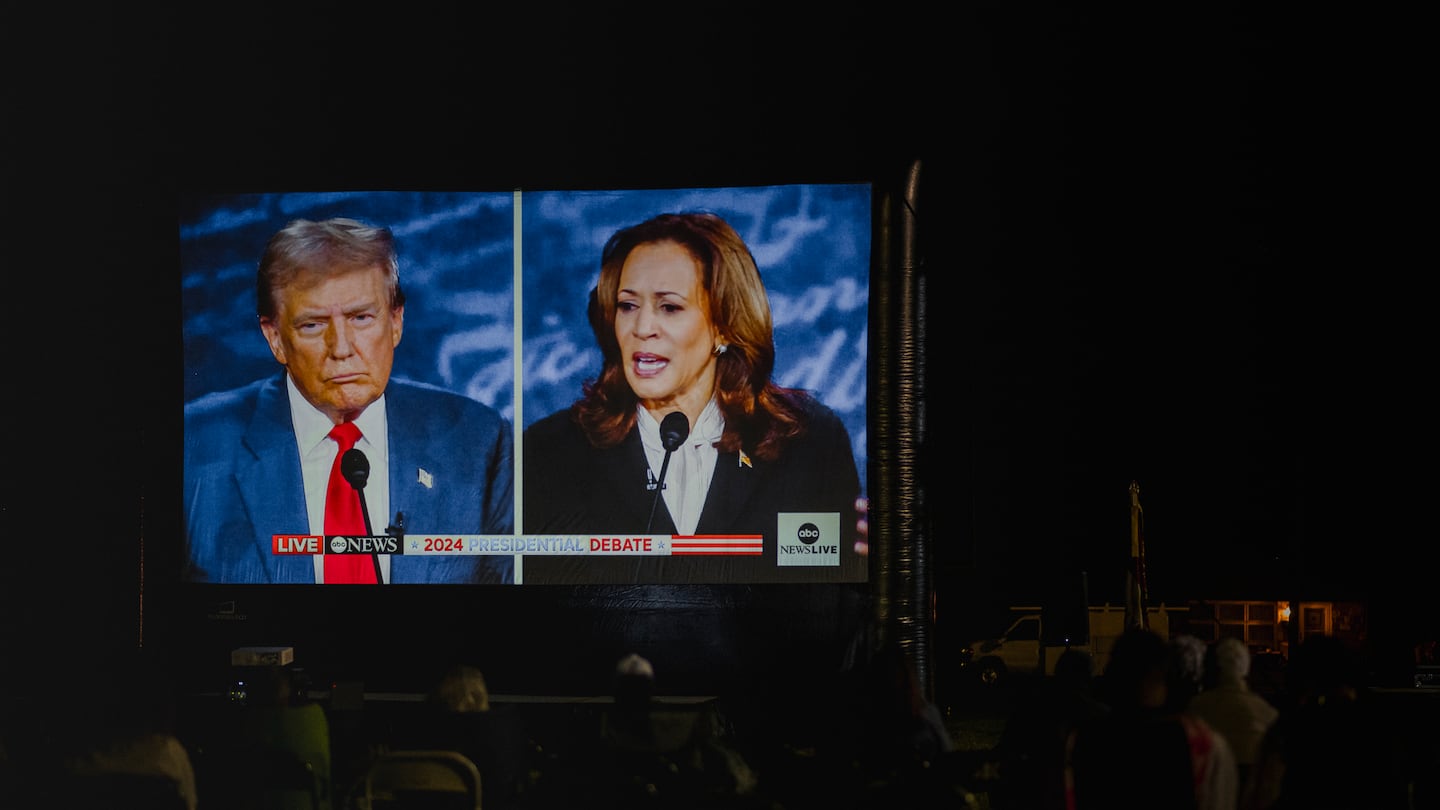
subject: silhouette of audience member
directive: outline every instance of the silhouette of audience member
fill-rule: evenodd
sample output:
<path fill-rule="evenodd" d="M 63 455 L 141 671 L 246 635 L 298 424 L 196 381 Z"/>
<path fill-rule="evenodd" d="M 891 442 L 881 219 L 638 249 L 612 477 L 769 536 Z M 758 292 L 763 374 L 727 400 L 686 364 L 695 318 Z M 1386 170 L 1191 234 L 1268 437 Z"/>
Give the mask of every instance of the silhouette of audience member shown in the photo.
<path fill-rule="evenodd" d="M 853 721 L 838 725 L 835 742 L 817 749 L 829 766 L 819 773 L 829 775 L 831 796 L 848 807 L 969 806 L 974 796 L 960 783 L 953 754 L 956 749 L 940 710 L 927 696 L 913 661 L 898 640 L 888 639 L 877 644 L 862 667 L 855 682 Z"/>
<path fill-rule="evenodd" d="M 1256 760 L 1263 736 L 1278 717 L 1279 709 L 1251 689 L 1248 680 L 1251 663 L 1251 652 L 1243 640 L 1233 637 L 1225 637 L 1212 644 L 1207 651 L 1208 670 L 1214 672 L 1214 683 L 1191 700 L 1189 707 L 1192 713 L 1206 722 L 1224 737 L 1234 752 L 1241 784 L 1245 783 Z"/>
<path fill-rule="evenodd" d="M 900 644 L 892 642 L 879 645 L 867 669 L 865 684 L 864 740 L 871 761 L 880 764 L 935 763 L 955 748 L 939 708 L 925 695 L 915 667 Z"/>
<path fill-rule="evenodd" d="M 1207 644 L 1194 634 L 1179 633 L 1171 636 L 1168 641 L 1172 650 L 1167 701 L 1172 709 L 1178 711 L 1185 710 L 1196 696 L 1203 692 L 1206 685 L 1206 666 Z"/>
<path fill-rule="evenodd" d="M 1276 810 L 1280 808 L 1411 809 L 1406 778 L 1400 771 L 1401 758 L 1391 742 L 1396 734 L 1385 727 L 1362 689 L 1362 672 L 1359 652 L 1335 636 L 1311 634 L 1292 650 L 1286 673 L 1287 693 L 1278 716 L 1264 735 L 1241 800 L 1243 810 Z"/>
<path fill-rule="evenodd" d="M 508 715 L 493 709 L 487 682 L 481 669 L 471 664 L 457 663 L 444 668 L 430 691 L 416 727 L 412 732 L 397 737 L 396 747 L 404 749 L 456 751 L 470 759 L 481 775 L 481 805 L 488 810 L 504 810 L 515 807 L 520 799 L 524 746 L 509 735 L 513 727 L 507 723 Z"/>
<path fill-rule="evenodd" d="M 1176 706 L 1181 700 L 1171 696 L 1173 682 L 1186 669 L 1175 661 L 1178 648 L 1150 629 L 1131 627 L 1117 637 L 1099 684 L 1100 694 L 1111 710 L 1103 716 L 1080 724 L 1069 736 L 1065 769 L 1067 805 L 1071 810 L 1124 807 L 1193 808 L 1200 810 L 1228 810 L 1235 807 L 1240 785 L 1233 754 L 1224 739 L 1204 722 Z"/>
<path fill-rule="evenodd" d="M 1103 717 L 1109 709 L 1094 693 L 1094 658 L 1088 651 L 1068 647 L 1057 659 L 1053 676 L 1038 681 L 1034 693 L 1021 698 L 1007 720 L 993 753 L 999 775 L 989 793 L 990 807 L 1026 810 L 1064 810 L 1066 803 L 1064 772 L 1066 743 L 1070 732 L 1080 725 Z"/>
<path fill-rule="evenodd" d="M 638 747 L 654 747 L 659 745 L 657 724 L 652 708 L 655 687 L 653 666 L 649 660 L 633 652 L 623 657 L 617 662 L 612 690 L 613 710 L 603 715 L 601 721 L 605 733 L 614 740 Z M 682 729 L 688 739 L 688 732 Z"/>
<path fill-rule="evenodd" d="M 658 698 L 655 671 L 649 659 L 634 653 L 621 657 L 613 671 L 611 687 L 612 704 L 605 707 L 592 727 L 568 754 L 558 794 L 552 785 L 544 791 L 546 806 L 604 809 L 645 807 L 696 810 L 745 807 L 757 802 L 757 776 L 747 761 L 729 741 L 724 719 L 713 705 L 670 704 Z"/>
<path fill-rule="evenodd" d="M 474 665 L 458 664 L 445 669 L 428 698 L 431 705 L 448 712 L 459 713 L 487 712 L 491 709 L 489 689 L 482 671 Z"/>
<path fill-rule="evenodd" d="M 61 674 L 52 685 L 57 692 L 38 696 L 39 723 L 27 735 L 27 747 L 12 747 L 17 807 L 108 809 L 114 807 L 150 805 L 156 808 L 194 810 L 199 805 L 196 772 L 189 750 L 178 735 L 175 687 L 165 662 L 148 650 L 136 647 L 116 652 L 97 666 L 76 667 Z"/>
<path fill-rule="evenodd" d="M 207 788 L 207 807 L 275 810 L 310 807 L 313 795 L 321 808 L 330 808 L 336 805 L 330 724 L 324 706 L 308 697 L 308 681 L 301 670 L 279 665 L 243 669 L 244 695 L 231 727 L 233 736 L 218 740 L 206 753 L 202 768 Z"/>

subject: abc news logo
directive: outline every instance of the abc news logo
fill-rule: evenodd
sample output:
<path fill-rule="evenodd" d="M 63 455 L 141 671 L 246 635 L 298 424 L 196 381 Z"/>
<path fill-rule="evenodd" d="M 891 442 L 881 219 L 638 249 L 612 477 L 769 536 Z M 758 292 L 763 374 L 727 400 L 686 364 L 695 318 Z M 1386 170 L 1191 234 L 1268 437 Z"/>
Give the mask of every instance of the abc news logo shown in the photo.
<path fill-rule="evenodd" d="M 337 536 L 324 537 L 316 535 L 273 535 L 272 540 L 273 554 L 283 554 L 310 555 L 323 553 L 330 554 L 400 554 L 404 552 L 398 538 L 391 536 Z"/>
<path fill-rule="evenodd" d="M 327 553 L 334 554 L 396 554 L 401 553 L 399 539 L 391 536 L 331 536 L 328 541 Z"/>
<path fill-rule="evenodd" d="M 833 567 L 840 565 L 839 541 L 840 537 L 840 514 L 836 512 L 777 512 L 777 553 L 776 562 L 778 566 Z"/>
<path fill-rule="evenodd" d="M 805 522 L 796 530 L 795 535 L 801 545 L 789 544 L 781 544 L 781 550 L 788 554 L 818 554 L 825 555 L 838 554 L 838 546 L 833 544 L 818 544 L 822 536 L 822 532 L 814 523 Z"/>

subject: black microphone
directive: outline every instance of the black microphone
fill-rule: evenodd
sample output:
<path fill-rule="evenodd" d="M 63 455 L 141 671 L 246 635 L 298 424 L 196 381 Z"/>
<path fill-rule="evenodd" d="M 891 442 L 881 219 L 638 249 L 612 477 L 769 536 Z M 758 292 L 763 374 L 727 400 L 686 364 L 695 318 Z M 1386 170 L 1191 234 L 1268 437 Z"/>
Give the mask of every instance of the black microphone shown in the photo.
<path fill-rule="evenodd" d="M 341 469 L 342 475 L 361 495 L 363 500 L 363 490 L 367 483 L 370 472 L 370 465 L 367 458 L 362 451 L 357 448 L 351 448 L 344 453 L 341 460 Z M 366 517 L 368 522 L 368 513 Z"/>
<path fill-rule="evenodd" d="M 667 460 L 670 453 L 678 449 L 687 437 L 689 430 L 688 420 L 683 412 L 676 411 L 667 415 L 662 421 L 660 427 L 660 433 L 662 445 L 666 451 Z M 662 463 L 662 479 L 663 477 L 663 465 Z"/>
<path fill-rule="evenodd" d="M 354 489 L 359 497 L 367 535 L 374 536 L 364 491 L 370 474 L 370 463 L 364 453 L 357 448 L 351 448 L 344 453 L 341 459 L 341 474 Z M 384 582 L 377 553 L 372 555 L 377 584 Z"/>
<path fill-rule="evenodd" d="M 664 480 L 671 454 L 680 447 L 688 435 L 689 429 L 688 419 L 683 412 L 675 411 L 665 416 L 660 425 L 660 436 L 665 452 L 655 490 L 655 494 L 646 528 L 646 534 L 650 532 L 655 512 L 664 488 Z"/>

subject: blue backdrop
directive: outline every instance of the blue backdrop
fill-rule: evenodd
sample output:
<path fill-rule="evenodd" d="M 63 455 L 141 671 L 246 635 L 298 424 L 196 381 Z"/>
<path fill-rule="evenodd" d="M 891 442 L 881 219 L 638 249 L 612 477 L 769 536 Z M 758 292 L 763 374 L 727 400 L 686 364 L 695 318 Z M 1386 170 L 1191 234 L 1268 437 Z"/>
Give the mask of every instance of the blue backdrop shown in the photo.
<path fill-rule="evenodd" d="M 600 250 L 613 231 L 665 211 L 710 210 L 726 218 L 750 245 L 769 293 L 776 327 L 777 383 L 811 390 L 842 416 L 850 432 L 862 483 L 866 481 L 868 310 L 871 228 L 871 188 L 863 183 L 714 189 L 522 192 L 518 243 L 513 192 L 365 192 L 192 195 L 182 199 L 179 222 L 186 402 L 206 392 L 237 386 L 278 371 L 254 316 L 254 268 L 269 237 L 291 219 L 346 216 L 390 227 L 395 234 L 407 306 L 404 336 L 397 350 L 394 376 L 439 384 L 490 405 L 523 426 L 573 402 L 583 381 L 598 372 L 600 360 L 584 313 L 588 295 L 598 275 Z M 521 312 L 523 397 L 515 398 L 515 312 Z M 524 275 L 518 291 L 514 285 L 517 250 Z"/>

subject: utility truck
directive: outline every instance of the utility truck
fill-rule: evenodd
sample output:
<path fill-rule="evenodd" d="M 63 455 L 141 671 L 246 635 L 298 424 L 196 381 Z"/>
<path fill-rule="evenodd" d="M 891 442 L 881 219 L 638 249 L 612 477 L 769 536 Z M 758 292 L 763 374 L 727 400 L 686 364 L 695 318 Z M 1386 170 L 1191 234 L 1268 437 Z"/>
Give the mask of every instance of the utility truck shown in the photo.
<path fill-rule="evenodd" d="M 1125 630 L 1125 608 L 1108 604 L 1087 607 L 1087 624 L 1080 628 L 1065 628 L 1063 622 L 1052 621 L 1047 628 L 1046 611 L 1040 606 L 1014 606 L 1010 608 L 1013 618 L 1007 628 L 996 636 L 971 642 L 960 653 L 960 667 L 985 686 L 993 685 L 1015 675 L 1053 674 L 1056 662 L 1065 649 L 1076 648 L 1091 653 L 1097 673 L 1103 670 L 1115 639 Z M 1163 605 L 1146 609 L 1147 626 L 1165 638 L 1169 637 L 1173 614 L 1186 612 L 1186 608 L 1168 608 Z"/>

